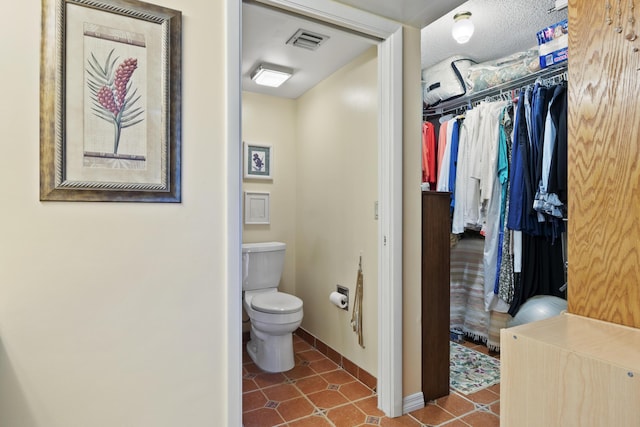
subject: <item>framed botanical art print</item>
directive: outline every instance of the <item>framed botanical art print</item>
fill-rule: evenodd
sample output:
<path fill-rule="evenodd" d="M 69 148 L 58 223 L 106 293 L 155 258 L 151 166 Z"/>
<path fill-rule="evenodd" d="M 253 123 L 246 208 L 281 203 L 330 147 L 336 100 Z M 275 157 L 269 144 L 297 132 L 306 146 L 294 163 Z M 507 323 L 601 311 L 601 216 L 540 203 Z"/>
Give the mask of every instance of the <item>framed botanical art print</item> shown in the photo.
<path fill-rule="evenodd" d="M 44 201 L 98 201 L 181 202 L 181 12 L 135 0 L 42 0 L 42 25 L 40 113 L 40 199 Z"/>
<path fill-rule="evenodd" d="M 272 146 L 267 144 L 256 144 L 245 142 L 244 145 L 244 179 L 272 179 L 273 155 Z"/>

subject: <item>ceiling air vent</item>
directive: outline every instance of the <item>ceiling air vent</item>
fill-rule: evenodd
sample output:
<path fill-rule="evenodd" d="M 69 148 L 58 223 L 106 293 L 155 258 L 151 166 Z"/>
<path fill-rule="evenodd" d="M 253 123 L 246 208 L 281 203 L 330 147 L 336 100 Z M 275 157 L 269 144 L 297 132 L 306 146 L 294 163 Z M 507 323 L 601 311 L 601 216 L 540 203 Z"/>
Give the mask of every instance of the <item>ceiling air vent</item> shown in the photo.
<path fill-rule="evenodd" d="M 300 29 L 287 41 L 287 44 L 303 48 L 310 50 L 315 50 L 323 43 L 329 38 L 329 36 L 323 35 L 306 30 Z"/>

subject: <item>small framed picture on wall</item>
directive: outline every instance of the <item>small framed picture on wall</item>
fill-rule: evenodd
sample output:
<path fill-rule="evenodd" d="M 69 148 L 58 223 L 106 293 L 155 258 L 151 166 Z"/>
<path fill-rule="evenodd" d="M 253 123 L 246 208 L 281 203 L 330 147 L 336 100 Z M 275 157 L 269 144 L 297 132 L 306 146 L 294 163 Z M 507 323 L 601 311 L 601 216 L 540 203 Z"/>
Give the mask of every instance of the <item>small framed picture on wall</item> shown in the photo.
<path fill-rule="evenodd" d="M 244 168 L 244 179 L 272 179 L 273 159 L 273 153 L 272 146 L 268 144 L 257 144 L 244 142 Z"/>
<path fill-rule="evenodd" d="M 270 192 L 245 192 L 244 208 L 245 210 L 245 224 L 270 224 L 270 208 L 269 206 Z"/>

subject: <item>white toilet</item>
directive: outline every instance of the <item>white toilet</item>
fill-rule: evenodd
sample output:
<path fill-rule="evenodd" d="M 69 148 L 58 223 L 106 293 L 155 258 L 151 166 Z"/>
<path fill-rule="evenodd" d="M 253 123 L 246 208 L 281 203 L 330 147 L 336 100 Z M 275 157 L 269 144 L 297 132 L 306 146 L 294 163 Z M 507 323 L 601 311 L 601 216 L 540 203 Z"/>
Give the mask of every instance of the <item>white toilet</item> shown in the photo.
<path fill-rule="evenodd" d="M 264 243 L 246 243 L 242 245 L 243 259 L 243 306 L 250 319 L 251 325 L 250 335 L 251 339 L 247 344 L 248 353 L 256 365 L 263 370 L 269 372 L 283 372 L 291 369 L 295 366 L 292 338 L 292 334 L 301 323 L 303 316 L 303 303 L 301 299 L 292 295 L 277 291 L 283 269 L 286 244 L 279 242 L 266 242 Z"/>

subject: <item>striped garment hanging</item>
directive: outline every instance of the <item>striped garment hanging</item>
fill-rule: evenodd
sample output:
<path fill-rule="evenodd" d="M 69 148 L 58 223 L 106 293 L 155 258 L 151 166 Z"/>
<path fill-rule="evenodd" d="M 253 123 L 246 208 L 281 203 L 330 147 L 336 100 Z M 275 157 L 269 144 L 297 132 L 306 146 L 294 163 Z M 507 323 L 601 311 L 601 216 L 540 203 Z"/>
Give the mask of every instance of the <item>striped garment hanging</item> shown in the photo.
<path fill-rule="evenodd" d="M 354 305 L 352 313 L 351 324 L 355 333 L 358 335 L 358 343 L 362 348 L 366 348 L 363 343 L 362 314 L 363 288 L 362 256 L 360 254 L 359 266 L 357 276 L 356 291 L 354 301 Z"/>

